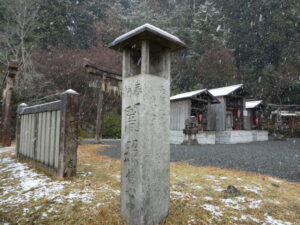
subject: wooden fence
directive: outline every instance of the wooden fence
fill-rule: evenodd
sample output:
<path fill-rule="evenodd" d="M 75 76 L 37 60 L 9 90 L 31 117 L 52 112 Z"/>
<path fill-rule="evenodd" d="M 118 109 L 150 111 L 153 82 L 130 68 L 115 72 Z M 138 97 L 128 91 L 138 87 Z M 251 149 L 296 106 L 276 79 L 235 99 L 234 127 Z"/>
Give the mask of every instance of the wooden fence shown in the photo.
<path fill-rule="evenodd" d="M 33 162 L 40 167 L 57 176 L 62 177 L 70 177 L 76 175 L 77 155 L 77 148 L 78 144 L 77 139 L 78 135 L 79 103 L 79 96 L 74 90 L 69 90 L 60 94 L 60 100 L 48 103 L 28 107 L 25 103 L 18 106 L 18 117 L 16 135 L 16 156 Z"/>

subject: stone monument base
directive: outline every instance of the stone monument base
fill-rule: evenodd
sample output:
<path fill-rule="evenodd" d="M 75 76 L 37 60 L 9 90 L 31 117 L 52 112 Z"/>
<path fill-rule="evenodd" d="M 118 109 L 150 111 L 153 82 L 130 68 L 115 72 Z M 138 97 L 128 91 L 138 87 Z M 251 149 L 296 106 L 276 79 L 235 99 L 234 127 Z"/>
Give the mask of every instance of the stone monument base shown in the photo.
<path fill-rule="evenodd" d="M 196 134 L 196 139 L 199 145 L 200 144 L 215 144 L 215 132 L 209 131 L 203 131 Z M 181 144 L 184 142 L 185 138 L 185 134 L 180 130 L 170 130 L 170 143 L 173 144 Z"/>
<path fill-rule="evenodd" d="M 228 144 L 245 143 L 261 141 L 268 141 L 268 133 L 267 131 L 255 130 L 234 130 L 230 131 L 203 131 L 196 134 L 196 138 L 198 142 L 199 145 L 204 144 L 202 145 L 209 144 Z M 181 130 L 170 130 L 170 143 L 173 144 L 181 144 L 185 141 L 185 136 Z"/>
<path fill-rule="evenodd" d="M 229 131 L 217 131 L 216 134 L 216 144 L 230 144 L 245 143 L 261 141 L 268 141 L 268 131 L 254 130 L 233 130 Z"/>

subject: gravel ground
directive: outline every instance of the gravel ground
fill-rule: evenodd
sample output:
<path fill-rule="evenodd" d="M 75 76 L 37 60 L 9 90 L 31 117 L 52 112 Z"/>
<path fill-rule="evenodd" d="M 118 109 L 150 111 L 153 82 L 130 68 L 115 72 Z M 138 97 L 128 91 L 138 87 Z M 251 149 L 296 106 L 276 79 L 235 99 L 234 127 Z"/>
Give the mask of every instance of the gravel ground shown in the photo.
<path fill-rule="evenodd" d="M 292 181 L 300 182 L 300 139 L 289 139 L 285 141 L 274 141 L 258 142 L 243 144 L 221 145 L 209 145 L 193 146 L 171 145 L 171 161 L 173 162 L 184 161 L 192 165 L 208 166 L 247 171 L 257 173 L 266 174 Z M 104 141 L 104 144 L 113 145 L 110 147 L 106 147 L 105 151 L 99 151 L 99 153 L 113 158 L 120 158 L 121 155 L 120 150 L 120 141 L 114 141 L 110 140 L 108 141 Z"/>

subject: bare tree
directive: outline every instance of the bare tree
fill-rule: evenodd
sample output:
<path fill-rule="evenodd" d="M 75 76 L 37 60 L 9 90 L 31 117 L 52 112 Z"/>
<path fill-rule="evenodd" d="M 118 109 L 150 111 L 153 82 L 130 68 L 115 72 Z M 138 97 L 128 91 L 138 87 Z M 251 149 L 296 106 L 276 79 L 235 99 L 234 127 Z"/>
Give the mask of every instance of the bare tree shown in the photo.
<path fill-rule="evenodd" d="M 0 62 L 7 65 L 10 60 L 18 61 L 21 65 L 20 69 L 20 73 L 23 76 L 18 78 L 26 79 L 28 74 L 32 71 L 33 67 L 30 58 L 30 53 L 34 46 L 34 41 L 29 42 L 28 40 L 36 26 L 36 23 L 40 6 L 40 0 L 9 0 L 11 1 L 6 1 L 5 24 L 3 28 L 0 31 Z"/>

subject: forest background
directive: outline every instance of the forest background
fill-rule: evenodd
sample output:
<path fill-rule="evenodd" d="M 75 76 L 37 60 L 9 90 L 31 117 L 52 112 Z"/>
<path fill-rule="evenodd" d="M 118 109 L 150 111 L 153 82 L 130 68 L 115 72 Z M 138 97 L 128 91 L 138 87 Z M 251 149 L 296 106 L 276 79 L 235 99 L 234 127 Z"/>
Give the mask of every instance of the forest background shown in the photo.
<path fill-rule="evenodd" d="M 119 35 L 145 23 L 150 23 L 179 37 L 189 46 L 186 50 L 173 54 L 172 60 L 171 83 L 172 94 L 204 88 L 214 88 L 243 82 L 250 98 L 263 99 L 266 103 L 289 104 L 300 104 L 300 1 L 294 0 L 106 0 L 0 0 L 0 91 L 2 95 L 8 62 L 14 59 L 20 63 L 14 99 L 14 111 L 20 102 L 35 103 L 45 96 L 69 89 L 74 89 L 81 94 L 81 109 L 80 116 L 82 125 L 95 124 L 97 92 L 89 87 L 89 79 L 83 67 L 83 60 L 88 60 L 104 69 L 121 73 L 121 55 L 107 48 L 107 45 Z M 119 130 L 115 130 L 119 125 L 120 99 L 112 96 L 107 96 L 105 105 L 106 115 L 106 129 L 110 136 L 119 136 Z"/>

